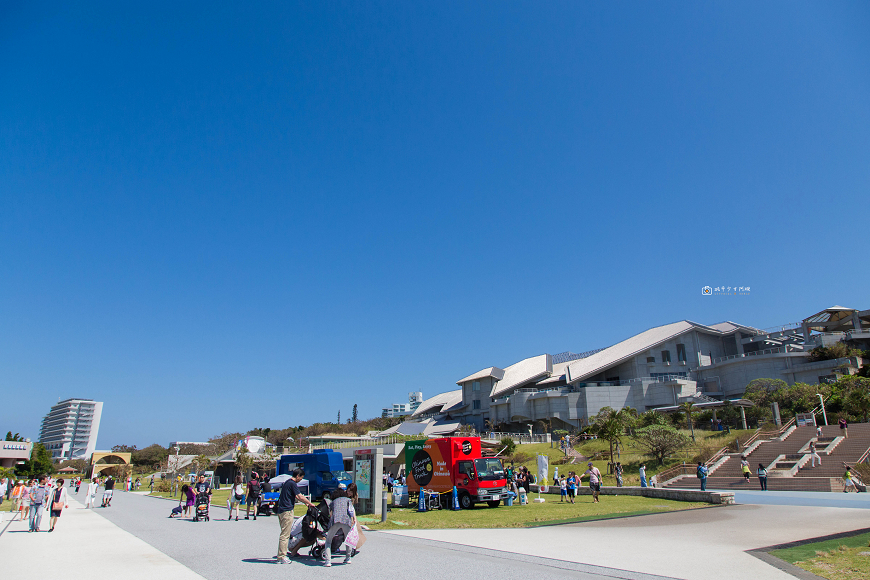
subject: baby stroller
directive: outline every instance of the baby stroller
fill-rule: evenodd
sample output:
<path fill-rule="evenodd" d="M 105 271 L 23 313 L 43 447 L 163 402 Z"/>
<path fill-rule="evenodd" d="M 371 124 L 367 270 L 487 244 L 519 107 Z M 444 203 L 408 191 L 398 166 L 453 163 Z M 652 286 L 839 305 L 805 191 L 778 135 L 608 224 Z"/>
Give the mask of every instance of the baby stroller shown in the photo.
<path fill-rule="evenodd" d="M 195 513 L 193 521 L 209 521 L 209 514 L 210 498 L 207 493 L 200 493 L 196 495 L 195 506 Z"/>
<path fill-rule="evenodd" d="M 329 527 L 330 513 L 329 506 L 324 500 L 315 508 L 309 508 L 307 513 L 303 520 L 302 535 L 304 540 L 308 542 L 314 542 L 308 555 L 319 559 L 323 557 L 325 548 L 325 535 Z"/>

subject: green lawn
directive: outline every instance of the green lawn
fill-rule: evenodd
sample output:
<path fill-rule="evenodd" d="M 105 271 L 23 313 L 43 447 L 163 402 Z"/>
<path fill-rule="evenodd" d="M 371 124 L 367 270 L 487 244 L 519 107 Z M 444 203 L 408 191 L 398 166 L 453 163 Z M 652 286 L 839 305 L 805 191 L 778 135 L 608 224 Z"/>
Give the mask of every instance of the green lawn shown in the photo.
<path fill-rule="evenodd" d="M 870 532 L 850 537 L 805 544 L 798 546 L 771 551 L 771 554 L 812 573 L 830 580 L 854 580 L 870 578 Z"/>
<path fill-rule="evenodd" d="M 481 504 L 469 510 L 454 511 L 446 510 L 437 510 L 426 512 L 417 512 L 415 508 L 392 508 L 388 515 L 388 521 L 383 524 L 373 516 L 361 516 L 360 520 L 374 530 L 397 529 L 497 528 L 531 527 L 531 526 L 665 512 L 710 506 L 703 502 L 682 502 L 631 496 L 602 496 L 600 503 L 592 504 L 590 495 L 579 497 L 576 504 L 560 503 L 557 496 L 546 496 L 547 501 L 541 504 L 531 503 L 522 507 L 515 503 L 513 507 L 501 506 L 493 509 Z M 530 500 L 536 496 L 531 493 Z"/>

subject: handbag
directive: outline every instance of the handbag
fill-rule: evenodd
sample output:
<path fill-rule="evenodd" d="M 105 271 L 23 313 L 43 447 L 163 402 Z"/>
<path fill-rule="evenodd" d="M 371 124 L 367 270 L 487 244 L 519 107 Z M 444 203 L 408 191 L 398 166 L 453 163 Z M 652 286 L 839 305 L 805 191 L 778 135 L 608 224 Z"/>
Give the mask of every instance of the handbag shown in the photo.
<path fill-rule="evenodd" d="M 63 502 L 59 501 L 61 493 L 57 491 L 54 496 L 55 501 L 52 503 L 51 508 L 54 511 L 61 511 L 64 506 Z"/>

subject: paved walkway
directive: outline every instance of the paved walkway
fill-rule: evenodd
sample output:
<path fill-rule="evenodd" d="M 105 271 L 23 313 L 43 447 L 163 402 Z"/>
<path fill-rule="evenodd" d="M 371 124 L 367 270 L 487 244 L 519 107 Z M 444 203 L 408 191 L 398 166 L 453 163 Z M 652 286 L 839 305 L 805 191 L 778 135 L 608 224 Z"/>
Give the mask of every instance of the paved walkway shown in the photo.
<path fill-rule="evenodd" d="M 437 570 L 445 578 L 465 577 L 470 574 L 476 578 L 524 577 L 567 580 L 618 579 L 627 580 L 675 580 L 669 576 L 662 577 L 620 569 L 618 563 L 602 566 L 418 539 L 371 531 L 361 553 L 348 565 L 343 565 L 339 556 L 330 570 L 323 569 L 320 562 L 305 556 L 283 566 L 274 564 L 278 533 L 277 517 L 262 517 L 255 521 L 228 521 L 226 507 L 212 506 L 212 521 L 196 523 L 186 519 L 171 519 L 167 517 L 175 502 L 129 493 L 116 493 L 112 507 L 88 511 L 71 506 L 70 517 L 65 513 L 55 533 L 21 534 L 17 529 L 26 529 L 26 524 L 13 523 L 16 532 L 0 534 L 0 558 L 12 562 L 16 554 L 32 554 L 34 545 L 47 550 L 37 559 L 27 558 L 9 572 L 12 577 L 43 577 L 45 573 L 58 577 L 87 579 L 113 573 L 123 578 L 153 578 L 225 580 L 254 577 L 259 580 L 320 579 L 326 577 L 369 580 L 397 574 L 426 576 Z"/>
<path fill-rule="evenodd" d="M 477 547 L 603 566 L 613 566 L 616 562 L 624 569 L 694 580 L 793 580 L 792 576 L 757 559 L 745 551 L 781 543 L 868 527 L 870 513 L 866 509 L 753 505 L 737 505 L 613 520 L 531 529 L 457 530 L 414 530 L 389 532 L 397 535 Z"/>
<path fill-rule="evenodd" d="M 11 521 L 4 511 L 0 529 L 0 559 L 3 563 L 3 576 L 9 578 L 123 578 L 127 580 L 152 580 L 156 578 L 170 578 L 174 580 L 204 580 L 201 576 L 132 534 L 119 528 L 93 510 L 87 509 L 72 494 L 69 508 L 63 511 L 54 532 L 48 534 L 49 520 L 46 513 L 42 519 L 42 532 L 28 533 L 28 521 Z"/>
<path fill-rule="evenodd" d="M 362 553 L 348 567 L 336 562 L 329 574 L 338 578 L 381 578 L 386 562 L 404 563 L 420 571 L 474 570 L 475 578 L 523 576 L 566 579 L 618 578 L 628 580 L 726 580 L 730 579 L 787 580 L 794 578 L 745 552 L 780 543 L 868 527 L 870 516 L 864 494 L 830 494 L 788 495 L 745 492 L 747 502 L 789 502 L 800 505 L 741 505 L 530 529 L 463 530 L 415 530 L 371 533 Z M 73 496 L 54 533 L 26 533 L 26 522 L 1 522 L 0 554 L 8 577 L 43 576 L 86 578 L 120 575 L 133 580 L 160 577 L 184 580 L 220 580 L 254 576 L 260 579 L 321 578 L 325 572 L 317 562 L 305 556 L 285 567 L 274 564 L 278 527 L 276 518 L 261 518 L 257 521 L 226 521 L 226 508 L 213 506 L 211 523 L 167 518 L 174 502 L 132 493 L 116 493 L 112 508 L 85 510 Z M 847 503 L 849 508 L 799 504 L 803 502 Z"/>

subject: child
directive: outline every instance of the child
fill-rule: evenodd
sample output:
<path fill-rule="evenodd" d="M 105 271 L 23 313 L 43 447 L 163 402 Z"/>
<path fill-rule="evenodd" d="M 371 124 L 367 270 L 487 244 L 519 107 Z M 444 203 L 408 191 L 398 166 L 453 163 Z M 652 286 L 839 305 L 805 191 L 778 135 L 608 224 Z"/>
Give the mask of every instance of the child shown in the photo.
<path fill-rule="evenodd" d="M 567 501 L 567 483 L 565 478 L 563 478 L 558 480 L 558 484 L 560 488 L 560 502 L 564 502 Z"/>

